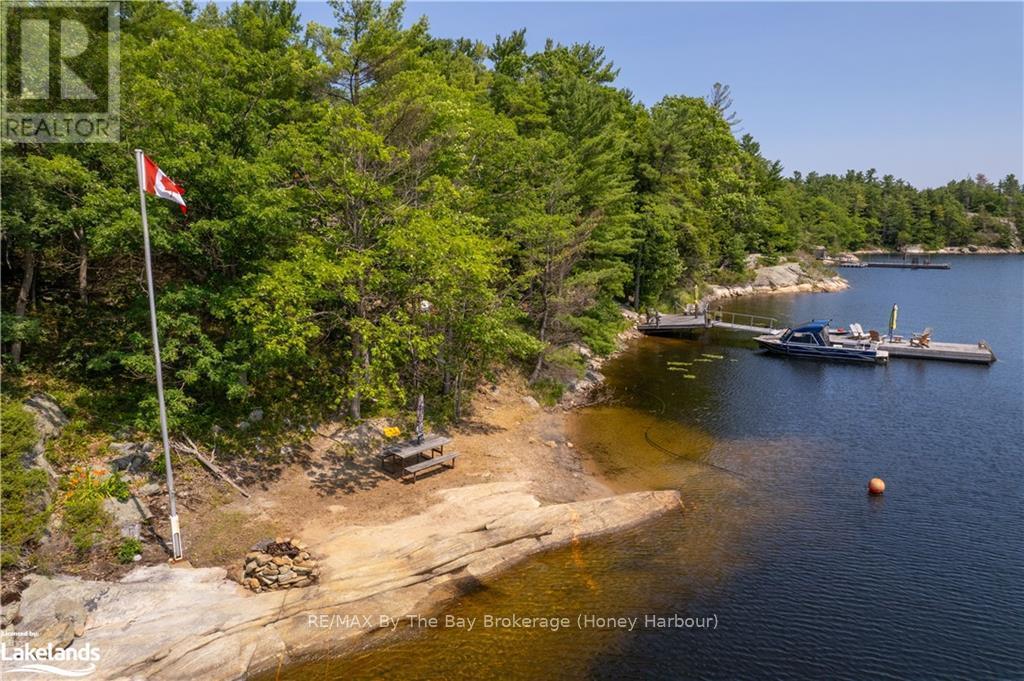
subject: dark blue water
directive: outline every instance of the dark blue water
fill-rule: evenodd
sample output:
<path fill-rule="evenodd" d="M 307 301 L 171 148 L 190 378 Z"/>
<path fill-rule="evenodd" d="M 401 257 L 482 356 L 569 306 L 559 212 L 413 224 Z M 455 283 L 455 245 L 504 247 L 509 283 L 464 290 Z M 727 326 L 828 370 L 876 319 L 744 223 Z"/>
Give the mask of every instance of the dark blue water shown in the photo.
<path fill-rule="evenodd" d="M 778 511 L 748 542 L 751 561 L 725 583 L 677 604 L 693 610 L 714 610 L 730 625 L 697 640 L 664 631 L 645 632 L 628 643 L 625 655 L 611 656 L 592 668 L 611 677 L 626 673 L 639 658 L 651 660 L 660 675 L 693 678 L 1024 678 L 1024 507 L 1024 343 L 1024 258 L 1008 257 L 952 257 L 950 271 L 845 270 L 852 287 L 843 293 L 737 300 L 729 308 L 796 321 L 822 317 L 884 330 L 892 303 L 901 305 L 898 329 L 906 333 L 932 326 L 936 339 L 969 342 L 985 337 L 1001 360 L 990 367 L 894 359 L 884 368 L 785 360 L 749 353 L 734 364 L 716 364 L 712 390 L 698 398 L 698 421 L 718 439 L 789 442 L 781 448 L 762 448 L 755 463 L 728 448 L 709 459 L 754 476 L 776 500 L 765 505 Z M 669 418 L 692 422 L 693 405 L 670 380 L 644 380 L 625 357 L 615 382 L 654 393 L 669 402 Z M 888 489 L 883 498 L 866 498 L 862 486 L 873 475 L 884 477 Z M 641 358 L 677 355 L 670 343 L 658 342 L 636 350 Z M 656 408 L 651 395 L 642 393 L 632 400 L 645 409 Z"/>
<path fill-rule="evenodd" d="M 640 626 L 632 632 L 616 629 L 432 631 L 353 657 L 302 669 L 323 678 L 398 676 L 405 678 L 917 679 L 1022 679 L 1024 669 L 1024 258 L 1015 256 L 949 257 L 951 271 L 843 270 L 853 287 L 840 293 L 740 299 L 729 308 L 792 321 L 826 317 L 839 326 L 859 321 L 865 328 L 884 329 L 892 303 L 900 304 L 898 331 L 907 334 L 931 326 L 938 341 L 989 341 L 1000 360 L 991 366 L 895 359 L 883 367 L 774 358 L 760 353 L 747 338 L 715 331 L 686 339 L 644 339 L 606 366 L 613 402 L 577 414 L 572 427 L 574 440 L 618 490 L 677 487 L 683 494 L 683 511 L 625 535 L 532 560 L 490 587 L 458 600 L 450 612 L 461 616 L 514 614 L 544 616 L 589 612 L 610 616 L 683 615 L 718 618 L 716 630 Z M 887 482 L 884 497 L 868 497 L 865 483 L 876 474 Z"/>

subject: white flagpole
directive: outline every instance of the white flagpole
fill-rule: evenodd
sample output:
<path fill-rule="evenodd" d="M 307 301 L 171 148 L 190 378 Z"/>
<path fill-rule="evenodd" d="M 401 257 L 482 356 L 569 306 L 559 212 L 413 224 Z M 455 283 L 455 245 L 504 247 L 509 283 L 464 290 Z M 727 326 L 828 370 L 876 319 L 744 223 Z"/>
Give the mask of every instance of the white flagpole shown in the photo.
<path fill-rule="evenodd" d="M 183 556 L 181 537 L 176 507 L 174 484 L 162 379 L 162 366 L 159 346 L 154 287 L 151 260 L 151 253 L 145 195 L 145 167 L 142 149 L 135 149 L 144 245 L 145 265 L 147 280 L 152 338 L 155 363 L 159 412 L 170 507 L 170 520 L 173 556 L 174 560 L 180 560 Z"/>

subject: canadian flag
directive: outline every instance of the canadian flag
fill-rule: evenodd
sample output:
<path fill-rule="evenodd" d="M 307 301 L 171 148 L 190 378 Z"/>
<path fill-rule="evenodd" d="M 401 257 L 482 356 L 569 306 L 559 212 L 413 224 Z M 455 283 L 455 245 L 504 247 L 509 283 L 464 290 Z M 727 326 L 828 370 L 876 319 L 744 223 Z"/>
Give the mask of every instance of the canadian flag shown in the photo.
<path fill-rule="evenodd" d="M 187 207 L 183 197 L 184 189 L 178 185 L 165 174 L 148 156 L 143 155 L 145 171 L 145 192 L 179 204 L 182 214 L 186 213 Z"/>

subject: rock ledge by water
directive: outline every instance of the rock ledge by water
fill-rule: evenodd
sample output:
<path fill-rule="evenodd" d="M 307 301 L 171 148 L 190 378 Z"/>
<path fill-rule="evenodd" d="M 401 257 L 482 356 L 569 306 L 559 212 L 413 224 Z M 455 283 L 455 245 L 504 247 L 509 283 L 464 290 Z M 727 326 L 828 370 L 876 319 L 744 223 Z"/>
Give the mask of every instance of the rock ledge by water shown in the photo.
<path fill-rule="evenodd" d="M 621 530 L 681 507 L 677 491 L 644 492 L 545 506 L 528 491 L 528 482 L 502 482 L 439 491 L 439 502 L 423 513 L 378 526 L 342 528 L 333 538 L 309 549 L 322 558 L 320 583 L 306 588 L 255 594 L 227 579 L 224 569 L 157 566 L 136 569 L 117 583 L 88 581 L 70 577 L 33 577 L 23 596 L 19 630 L 43 632 L 60 620 L 58 611 L 69 601 L 85 605 L 85 624 L 77 624 L 72 647 L 89 645 L 101 651 L 94 679 L 233 679 L 276 668 L 316 654 L 344 654 L 380 628 L 381 617 L 402 618 L 411 614 L 431 614 L 463 589 L 485 581 L 527 556 L 600 534 Z"/>

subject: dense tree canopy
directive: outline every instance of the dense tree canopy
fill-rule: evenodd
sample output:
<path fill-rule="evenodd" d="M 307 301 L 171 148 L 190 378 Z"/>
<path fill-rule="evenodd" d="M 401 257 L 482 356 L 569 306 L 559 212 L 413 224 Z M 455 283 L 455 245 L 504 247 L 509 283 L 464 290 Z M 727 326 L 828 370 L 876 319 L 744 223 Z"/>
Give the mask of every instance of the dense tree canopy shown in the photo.
<path fill-rule="evenodd" d="M 1012 175 L 993 184 L 982 175 L 924 191 L 877 171 L 783 177 L 781 163 L 764 158 L 755 139 L 739 132 L 728 87 L 716 83 L 711 97 L 669 96 L 648 109 L 614 84 L 618 72 L 599 46 L 549 43 L 529 53 L 524 31 L 498 38 L 490 45 L 432 36 L 424 19 L 404 28 L 402 4 L 333 1 L 334 24 L 302 26 L 293 0 L 231 5 L 125 3 L 122 7 L 122 141 L 116 145 L 3 145 L 4 363 L 63 375 L 127 403 L 137 425 L 151 429 L 155 413 L 132 148 L 141 147 L 187 189 L 188 219 L 160 201 L 149 206 L 171 419 L 177 428 L 198 429 L 258 406 L 362 415 L 405 407 L 415 393 L 426 392 L 435 411 L 457 416 L 462 397 L 492 365 L 518 361 L 536 381 L 558 366 L 560 347 L 578 339 L 606 349 L 618 322 L 617 303 L 644 305 L 724 270 L 742 270 L 748 253 L 782 253 L 818 245 L 834 248 L 1011 244 L 1022 216 L 1021 183 Z"/>

